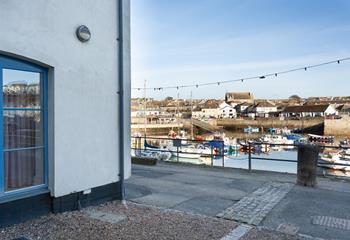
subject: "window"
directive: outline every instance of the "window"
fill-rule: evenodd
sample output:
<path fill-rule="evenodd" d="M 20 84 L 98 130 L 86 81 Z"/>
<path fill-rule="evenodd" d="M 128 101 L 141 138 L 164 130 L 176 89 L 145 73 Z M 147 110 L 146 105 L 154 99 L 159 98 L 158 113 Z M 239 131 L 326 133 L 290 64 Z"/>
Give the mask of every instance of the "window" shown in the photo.
<path fill-rule="evenodd" d="M 47 78 L 47 69 L 22 61 L 0 55 L 0 83 L 3 89 L 0 104 L 1 113 L 0 122 L 1 127 L 0 130 L 0 149 L 2 152 L 0 155 L 0 197 L 10 195 L 14 195 L 43 188 L 47 186 L 47 118 L 46 94 Z"/>

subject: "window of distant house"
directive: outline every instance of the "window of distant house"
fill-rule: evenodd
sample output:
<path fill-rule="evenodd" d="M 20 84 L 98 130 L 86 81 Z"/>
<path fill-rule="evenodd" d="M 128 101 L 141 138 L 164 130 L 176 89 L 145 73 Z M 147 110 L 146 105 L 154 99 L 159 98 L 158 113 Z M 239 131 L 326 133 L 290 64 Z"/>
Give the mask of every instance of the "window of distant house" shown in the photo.
<path fill-rule="evenodd" d="M 0 132 L 1 136 L 0 147 L 2 153 L 0 157 L 0 197 L 13 194 L 19 194 L 25 191 L 34 191 L 46 187 L 47 181 L 47 159 L 46 112 L 46 100 L 45 96 L 47 83 L 47 71 L 46 69 L 30 63 L 0 55 L 0 80 L 3 89 L 0 107 L 2 111 Z"/>

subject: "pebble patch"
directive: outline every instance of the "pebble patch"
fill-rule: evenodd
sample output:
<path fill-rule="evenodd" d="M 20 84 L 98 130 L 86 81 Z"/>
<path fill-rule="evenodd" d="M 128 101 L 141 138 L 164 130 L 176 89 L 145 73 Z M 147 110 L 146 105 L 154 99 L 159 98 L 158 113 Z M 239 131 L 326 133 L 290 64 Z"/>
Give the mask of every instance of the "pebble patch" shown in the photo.
<path fill-rule="evenodd" d="M 90 218 L 106 222 L 114 224 L 118 223 L 127 218 L 123 215 L 117 214 L 113 214 L 101 211 L 87 210 L 86 213 Z"/>
<path fill-rule="evenodd" d="M 280 200 L 284 198 L 287 193 L 293 188 L 293 184 L 287 183 L 282 183 L 270 182 L 266 183 L 255 191 L 241 199 L 241 200 L 225 210 L 221 213 L 216 216 L 224 219 L 233 220 L 257 226 L 266 216 Z"/>
<path fill-rule="evenodd" d="M 312 224 L 324 226 L 334 228 L 345 230 L 350 230 L 350 220 L 348 219 L 339 218 L 328 216 L 313 216 L 312 219 Z"/>

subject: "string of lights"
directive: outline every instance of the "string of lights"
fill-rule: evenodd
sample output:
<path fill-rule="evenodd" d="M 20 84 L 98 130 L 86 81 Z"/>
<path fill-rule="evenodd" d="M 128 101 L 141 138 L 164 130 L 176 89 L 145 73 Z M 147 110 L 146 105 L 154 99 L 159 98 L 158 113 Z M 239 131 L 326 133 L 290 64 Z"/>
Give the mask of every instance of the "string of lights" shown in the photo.
<path fill-rule="evenodd" d="M 228 83 L 239 82 L 243 82 L 248 80 L 261 79 L 265 79 L 269 77 L 277 77 L 280 75 L 282 75 L 298 71 L 306 71 L 309 69 L 321 67 L 326 65 L 335 64 L 340 64 L 341 62 L 348 61 L 350 60 L 350 56 L 345 58 L 335 60 L 307 66 L 291 69 L 283 71 L 270 73 L 266 74 L 247 77 L 236 79 L 221 81 L 194 84 L 184 85 L 165 86 L 161 87 L 135 87 L 131 89 L 136 90 L 148 90 L 161 91 L 167 89 L 176 89 L 178 90 L 184 88 L 197 88 L 205 86 L 215 85 L 219 85 Z"/>

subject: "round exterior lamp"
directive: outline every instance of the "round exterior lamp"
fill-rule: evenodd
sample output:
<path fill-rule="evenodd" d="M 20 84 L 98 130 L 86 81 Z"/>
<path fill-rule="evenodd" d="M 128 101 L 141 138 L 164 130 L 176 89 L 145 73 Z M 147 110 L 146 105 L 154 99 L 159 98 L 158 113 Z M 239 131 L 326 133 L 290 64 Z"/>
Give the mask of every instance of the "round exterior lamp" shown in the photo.
<path fill-rule="evenodd" d="M 82 25 L 78 27 L 76 31 L 77 38 L 82 42 L 86 42 L 90 40 L 91 36 L 91 35 L 90 31 L 88 27 L 84 25 Z"/>

